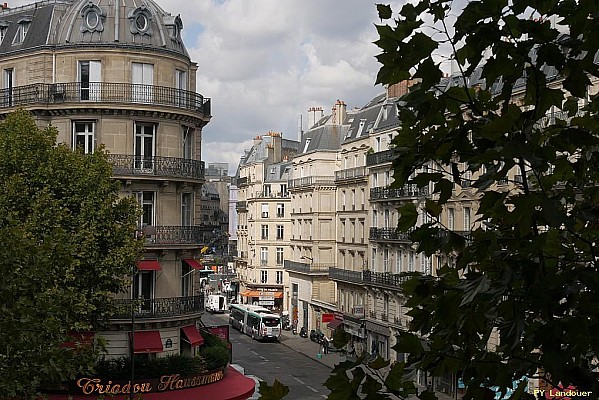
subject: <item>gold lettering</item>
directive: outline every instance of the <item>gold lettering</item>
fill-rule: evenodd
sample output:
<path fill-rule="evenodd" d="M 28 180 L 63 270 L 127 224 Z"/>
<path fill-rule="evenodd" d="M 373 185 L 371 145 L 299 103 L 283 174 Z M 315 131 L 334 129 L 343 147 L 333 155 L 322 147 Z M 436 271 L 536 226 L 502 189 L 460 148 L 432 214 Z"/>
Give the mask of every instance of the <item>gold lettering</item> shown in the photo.
<path fill-rule="evenodd" d="M 153 389 L 152 388 L 150 383 L 142 383 L 141 386 L 141 391 L 144 392 L 149 392 Z"/>
<path fill-rule="evenodd" d="M 86 378 L 81 378 L 77 381 L 77 385 L 81 388 L 83 393 L 86 394 L 90 394 L 94 392 L 95 390 L 95 384 L 101 381 L 97 377 L 96 379 Z"/>
<path fill-rule="evenodd" d="M 110 392 L 112 394 L 120 394 L 121 392 L 121 386 L 119 384 L 115 384 L 112 388 Z"/>

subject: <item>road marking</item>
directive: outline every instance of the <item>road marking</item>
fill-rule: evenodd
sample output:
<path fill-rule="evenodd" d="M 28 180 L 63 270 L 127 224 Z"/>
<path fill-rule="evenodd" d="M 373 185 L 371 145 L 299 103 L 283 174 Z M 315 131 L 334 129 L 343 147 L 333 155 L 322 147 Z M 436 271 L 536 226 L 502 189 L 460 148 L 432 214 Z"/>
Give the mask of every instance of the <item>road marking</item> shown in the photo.
<path fill-rule="evenodd" d="M 250 351 L 251 353 L 255 355 L 259 356 L 259 353 L 255 352 L 257 351 L 251 350 Z"/>
<path fill-rule="evenodd" d="M 306 387 L 313 391 L 313 392 L 318 393 L 318 390 L 315 389 L 310 386 L 306 385 Z"/>
<path fill-rule="evenodd" d="M 293 379 L 297 381 L 299 383 L 303 385 L 305 385 L 305 383 L 301 380 L 299 378 L 293 377 Z"/>
<path fill-rule="evenodd" d="M 326 399 L 329 397 L 326 395 L 320 395 L 324 398 Z"/>

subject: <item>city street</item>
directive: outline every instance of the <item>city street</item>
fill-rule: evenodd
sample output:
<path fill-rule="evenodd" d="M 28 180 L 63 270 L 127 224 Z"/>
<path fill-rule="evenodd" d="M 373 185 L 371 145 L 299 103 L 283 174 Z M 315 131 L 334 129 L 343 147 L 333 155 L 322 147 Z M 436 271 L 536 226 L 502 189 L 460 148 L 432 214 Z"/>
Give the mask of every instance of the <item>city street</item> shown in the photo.
<path fill-rule="evenodd" d="M 330 391 L 322 385 L 331 374 L 331 368 L 278 342 L 268 342 L 264 343 L 252 340 L 249 336 L 242 334 L 236 330 L 230 329 L 230 337 L 233 347 L 233 363 L 238 364 L 245 369 L 245 374 L 255 376 L 271 385 L 275 378 L 289 388 L 289 393 L 284 400 L 319 399 L 326 398 Z M 211 315 L 207 313 L 201 318 L 205 325 L 222 325 L 228 323 L 228 314 L 219 314 Z M 311 343 L 316 351 L 318 347 L 315 343 Z"/>

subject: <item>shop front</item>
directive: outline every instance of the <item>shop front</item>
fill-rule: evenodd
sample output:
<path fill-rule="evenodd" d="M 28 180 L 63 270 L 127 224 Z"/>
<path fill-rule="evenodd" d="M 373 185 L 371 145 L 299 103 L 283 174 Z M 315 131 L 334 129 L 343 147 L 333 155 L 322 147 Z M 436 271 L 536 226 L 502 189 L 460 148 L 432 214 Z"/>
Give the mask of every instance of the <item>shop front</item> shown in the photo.
<path fill-rule="evenodd" d="M 256 289 L 251 289 L 240 292 L 243 304 L 260 305 L 278 314 L 282 313 L 283 309 L 283 291 L 278 288 L 254 288 Z"/>

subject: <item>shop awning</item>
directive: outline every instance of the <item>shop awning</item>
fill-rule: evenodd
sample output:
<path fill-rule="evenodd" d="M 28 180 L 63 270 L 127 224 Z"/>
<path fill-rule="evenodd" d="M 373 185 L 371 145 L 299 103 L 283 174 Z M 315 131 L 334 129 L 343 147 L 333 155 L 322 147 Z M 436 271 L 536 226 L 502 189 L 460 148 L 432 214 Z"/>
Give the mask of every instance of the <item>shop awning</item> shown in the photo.
<path fill-rule="evenodd" d="M 191 345 L 192 346 L 199 346 L 205 343 L 203 338 L 195 326 L 196 325 L 190 325 L 188 326 L 182 327 L 181 329 Z"/>
<path fill-rule="evenodd" d="M 273 292 L 267 292 L 252 290 L 247 290 L 240 293 L 240 295 L 244 297 L 266 297 L 270 296 L 276 299 L 282 299 L 283 297 L 283 292 L 279 291 Z"/>
<path fill-rule="evenodd" d="M 94 340 L 95 332 L 85 331 L 87 332 L 72 332 L 68 333 L 70 340 L 64 342 L 59 346 L 62 348 L 70 348 L 74 349 L 80 346 L 87 346 L 92 345 Z"/>
<path fill-rule="evenodd" d="M 334 319 L 326 325 L 330 329 L 334 329 L 343 324 L 343 321 L 338 319 Z"/>
<path fill-rule="evenodd" d="M 204 269 L 202 265 L 197 260 L 193 259 L 183 259 L 183 261 L 189 265 L 191 267 L 195 269 Z"/>
<path fill-rule="evenodd" d="M 162 339 L 159 331 L 135 331 L 134 334 L 134 353 L 158 353 L 163 351 Z M 129 335 L 131 338 L 131 333 Z"/>
<path fill-rule="evenodd" d="M 148 271 L 160 271 L 161 269 L 160 265 L 158 261 L 159 260 L 139 260 L 141 261 L 137 261 L 137 266 L 139 270 Z"/>

